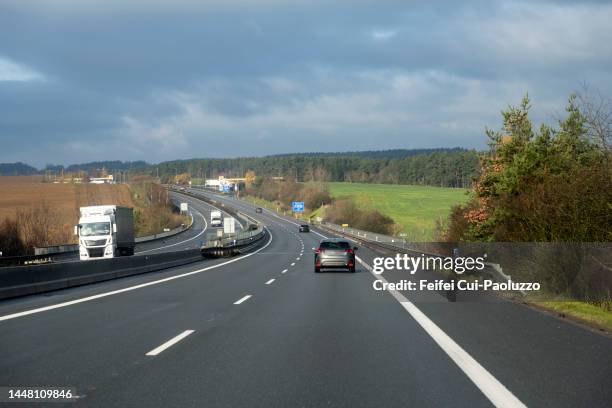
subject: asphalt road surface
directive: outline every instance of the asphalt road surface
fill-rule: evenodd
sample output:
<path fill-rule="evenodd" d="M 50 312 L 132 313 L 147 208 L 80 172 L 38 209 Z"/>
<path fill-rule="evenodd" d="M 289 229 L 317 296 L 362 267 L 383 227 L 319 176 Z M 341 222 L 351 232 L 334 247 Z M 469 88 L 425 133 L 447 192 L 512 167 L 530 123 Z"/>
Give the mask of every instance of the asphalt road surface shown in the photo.
<path fill-rule="evenodd" d="M 199 248 L 204 239 L 210 218 L 210 211 L 214 209 L 209 205 L 199 200 L 195 200 L 187 196 L 172 192 L 171 199 L 176 203 L 187 202 L 194 221 L 192 227 L 188 230 L 173 236 L 158 240 L 140 243 L 136 243 L 135 253 L 153 253 L 168 252 L 189 249 Z"/>
<path fill-rule="evenodd" d="M 172 200 L 176 203 L 187 202 L 189 205 L 189 211 L 192 213 L 194 221 L 191 228 L 183 232 L 166 238 L 149 241 L 135 244 L 135 254 L 148 254 L 170 252 L 188 249 L 200 248 L 207 234 L 214 232 L 214 228 L 209 227 L 210 217 L 210 212 L 218 209 L 204 202 L 176 192 L 171 192 L 170 195 Z M 78 260 L 78 254 L 71 254 L 64 256 L 56 262 L 70 262 Z"/>
<path fill-rule="evenodd" d="M 478 407 L 483 406 L 612 407 L 612 339 L 516 303 L 495 299 L 464 299 L 451 304 L 439 293 L 416 294 L 373 290 L 374 279 L 395 281 L 404 277 L 398 272 L 376 277 L 368 270 L 378 253 L 359 247 L 357 273 L 337 272 L 314 274 L 312 249 L 327 232 L 315 229 L 310 233 L 298 233 L 294 221 L 266 211 L 257 215 L 251 206 L 232 198 L 223 199 L 266 224 L 270 233 L 267 244 L 254 253 L 232 258 L 210 260 L 153 273 L 7 301 L 0 302 L 0 386 L 50 386 L 75 388 L 81 398 L 65 406 L 104 407 L 408 407 Z M 191 202 L 192 206 L 205 212 L 207 206 Z M 87 299 L 100 293 L 108 296 Z"/>

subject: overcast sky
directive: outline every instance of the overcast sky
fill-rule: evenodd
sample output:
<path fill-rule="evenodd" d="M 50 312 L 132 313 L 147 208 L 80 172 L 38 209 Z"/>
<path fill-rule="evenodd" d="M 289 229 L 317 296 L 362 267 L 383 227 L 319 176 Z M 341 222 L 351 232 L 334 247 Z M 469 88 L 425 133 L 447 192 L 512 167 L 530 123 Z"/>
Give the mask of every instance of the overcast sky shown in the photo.
<path fill-rule="evenodd" d="M 110 159 L 159 161 L 197 157 L 228 157 L 311 151 L 336 151 L 459 146 L 485 148 L 484 127 L 500 128 L 500 111 L 510 104 L 518 104 L 525 91 L 532 97 L 534 120 L 549 122 L 564 109 L 568 94 L 586 83 L 612 97 L 612 5 L 608 2 L 530 1 L 438 1 L 426 6 L 416 1 L 374 1 L 186 0 L 164 1 L 125 0 L 1 0 L 0 9 L 0 162 L 22 161 L 41 167 L 48 163 L 66 164 Z"/>

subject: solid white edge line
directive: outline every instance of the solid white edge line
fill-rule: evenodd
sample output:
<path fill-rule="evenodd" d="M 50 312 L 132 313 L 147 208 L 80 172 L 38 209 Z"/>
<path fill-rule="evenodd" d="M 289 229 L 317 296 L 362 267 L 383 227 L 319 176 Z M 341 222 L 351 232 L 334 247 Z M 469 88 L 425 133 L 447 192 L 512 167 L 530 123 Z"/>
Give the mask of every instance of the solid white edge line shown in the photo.
<path fill-rule="evenodd" d="M 247 295 L 243 297 L 235 302 L 234 301 L 234 305 L 238 305 L 246 301 L 247 300 L 253 296 L 251 295 Z"/>
<path fill-rule="evenodd" d="M 275 281 L 275 279 L 273 278 L 271 279 L 264 284 L 269 285 Z"/>
<path fill-rule="evenodd" d="M 253 252 L 240 257 L 229 260 L 225 262 L 204 268 L 165 278 L 137 285 L 116 290 L 102 293 L 57 304 L 47 306 L 10 314 L 4 316 L 0 316 L 0 321 L 3 321 L 51 310 L 89 301 L 139 289 L 145 287 L 162 283 L 189 276 L 230 264 L 252 256 L 263 250 L 271 244 L 273 238 L 271 232 L 269 232 L 270 238 L 267 244 L 261 248 Z"/>
<path fill-rule="evenodd" d="M 455 363 L 492 403 L 495 407 L 526 407 L 526 405 L 520 400 L 481 365 L 468 353 L 430 319 L 401 293 L 395 290 L 386 289 L 438 345 Z M 388 285 L 388 281 L 383 277 L 374 273 L 372 267 L 356 256 L 357 261 L 361 264 L 378 280 Z"/>
<path fill-rule="evenodd" d="M 185 331 L 171 339 L 154 349 L 145 354 L 148 356 L 155 356 L 159 354 L 163 351 L 177 343 L 194 332 L 194 330 L 185 330 Z"/>
<path fill-rule="evenodd" d="M 398 291 L 386 289 L 438 345 L 457 365 L 496 407 L 526 407 L 524 403 L 513 394 L 459 345 L 411 302 L 407 299 Z M 356 256 L 356 260 L 361 264 L 378 280 L 388 283 L 384 277 L 375 274 L 370 266 L 360 258 Z M 297 225 L 276 215 L 271 213 L 274 216 L 284 221 Z M 315 231 L 312 231 L 323 238 L 328 238 L 323 235 Z"/>
<path fill-rule="evenodd" d="M 398 291 L 386 289 L 438 345 L 457 365 L 496 407 L 526 407 L 526 405 L 513 394 L 449 336 L 411 302 Z M 370 266 L 356 255 L 356 260 L 368 270 L 374 277 L 384 283 L 388 283 L 385 278 L 380 275 L 375 274 Z M 275 214 L 271 211 L 270 214 L 286 222 L 293 224 L 298 225 Z M 323 238 L 327 237 L 315 231 L 311 231 Z"/>
<path fill-rule="evenodd" d="M 449 336 L 411 302 L 398 291 L 386 289 L 438 345 L 455 363 L 466 375 L 496 407 L 526 407 L 526 405 L 521 401 L 481 365 Z M 361 264 L 377 279 L 385 283 L 386 279 L 380 275 L 375 274 L 372 268 L 360 258 L 356 256 L 356 260 Z M 270 214 L 286 222 L 299 225 L 284 219 L 270 211 Z M 311 231 L 325 239 L 327 237 L 315 231 Z"/>

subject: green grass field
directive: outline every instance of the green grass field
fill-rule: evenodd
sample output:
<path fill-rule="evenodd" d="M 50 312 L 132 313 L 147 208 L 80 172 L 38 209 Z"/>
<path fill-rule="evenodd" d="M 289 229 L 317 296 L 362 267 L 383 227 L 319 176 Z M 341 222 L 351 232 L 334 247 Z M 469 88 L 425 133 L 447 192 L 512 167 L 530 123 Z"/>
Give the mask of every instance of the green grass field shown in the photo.
<path fill-rule="evenodd" d="M 435 240 L 436 220 L 446 221 L 451 208 L 455 204 L 465 203 L 468 199 L 467 190 L 425 186 L 375 184 L 333 182 L 329 184 L 330 192 L 334 198 L 351 197 L 359 207 L 375 209 L 386 215 L 390 216 L 394 221 L 402 227 L 402 232 L 407 234 L 408 239 L 419 241 L 430 241 Z"/>

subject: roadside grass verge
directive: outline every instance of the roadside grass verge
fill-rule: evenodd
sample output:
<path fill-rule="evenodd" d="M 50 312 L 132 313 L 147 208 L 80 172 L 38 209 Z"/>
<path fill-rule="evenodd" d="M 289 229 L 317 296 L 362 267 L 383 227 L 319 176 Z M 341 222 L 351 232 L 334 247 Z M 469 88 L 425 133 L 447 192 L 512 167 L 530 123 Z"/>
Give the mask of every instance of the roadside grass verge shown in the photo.
<path fill-rule="evenodd" d="M 601 305 L 597 305 L 590 303 L 568 299 L 544 300 L 540 297 L 536 298 L 529 297 L 521 298 L 521 301 L 540 309 L 597 329 L 602 329 L 612 334 L 612 302 L 610 301 Z M 291 211 L 284 211 L 281 204 L 254 197 L 243 194 L 242 199 L 260 207 L 283 213 L 290 215 Z M 311 213 L 302 215 L 304 219 L 314 216 L 323 216 L 325 211 L 325 207 L 321 207 Z M 454 276 L 453 271 L 442 271 L 445 275 Z M 420 192 L 420 194 L 431 188 L 425 187 Z M 420 190 L 420 186 L 398 186 L 401 187 L 415 187 Z M 335 191 L 344 188 L 343 193 L 348 190 L 342 186 Z M 332 184 L 349 184 L 347 183 L 329 183 Z M 330 187 L 333 195 L 334 190 Z M 470 279 L 467 275 L 467 279 L 472 280 L 476 278 Z M 515 296 L 511 296 L 516 300 Z"/>
<path fill-rule="evenodd" d="M 607 310 L 604 307 L 584 302 L 569 300 L 565 300 L 545 301 L 539 300 L 537 301 L 527 301 L 535 306 L 557 314 L 562 317 L 567 317 L 588 325 L 604 329 L 609 332 L 612 332 L 612 310 Z"/>
<path fill-rule="evenodd" d="M 377 210 L 381 213 L 390 217 L 400 226 L 400 233 L 404 233 L 409 240 L 426 242 L 436 240 L 436 222 L 444 225 L 447 221 L 452 206 L 465 203 L 468 199 L 467 190 L 461 189 L 426 186 L 331 182 L 327 184 L 333 198 L 351 198 L 360 208 Z"/>
<path fill-rule="evenodd" d="M 397 228 L 396 234 L 402 234 L 406 239 L 416 242 L 431 242 L 437 239 L 437 224 L 445 225 L 453 205 L 467 202 L 468 196 L 465 189 L 445 188 L 426 186 L 376 184 L 359 183 L 333 182 L 326 183 L 333 198 L 340 200 L 349 198 L 361 210 L 378 210 L 381 214 L 391 217 L 396 224 Z M 251 195 L 243 195 L 242 198 L 256 205 L 290 215 L 292 211 L 281 203 L 258 198 Z M 301 215 L 303 219 L 314 217 L 324 217 L 327 209 L 327 205 Z"/>

